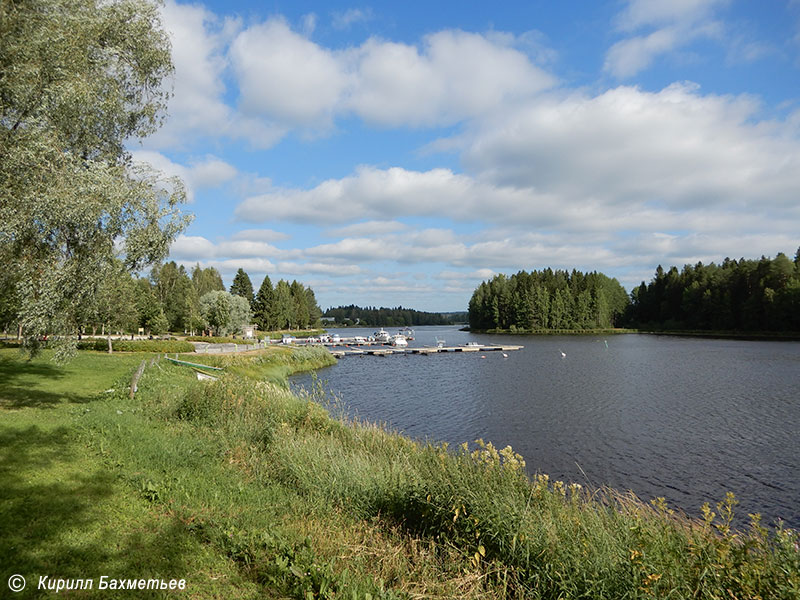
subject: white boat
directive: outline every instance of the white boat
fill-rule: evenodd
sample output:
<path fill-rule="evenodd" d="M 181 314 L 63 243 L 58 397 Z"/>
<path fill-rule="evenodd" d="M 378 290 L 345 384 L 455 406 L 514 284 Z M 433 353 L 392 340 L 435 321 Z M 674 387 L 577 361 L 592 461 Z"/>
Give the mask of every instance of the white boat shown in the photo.
<path fill-rule="evenodd" d="M 415 334 L 414 330 L 408 327 L 405 327 L 399 331 L 399 334 L 404 336 L 407 340 L 414 340 L 415 338 Z"/>
<path fill-rule="evenodd" d="M 391 343 L 392 336 L 381 327 L 380 331 L 374 333 L 373 336 L 376 342 L 383 343 Z"/>
<path fill-rule="evenodd" d="M 359 345 L 368 343 L 366 337 L 360 336 L 354 336 L 353 341 L 353 343 Z"/>
<path fill-rule="evenodd" d="M 391 342 L 390 342 L 392 346 L 399 347 L 407 347 L 408 343 L 407 339 L 404 335 L 400 334 L 395 334 L 397 335 L 392 336 Z"/>

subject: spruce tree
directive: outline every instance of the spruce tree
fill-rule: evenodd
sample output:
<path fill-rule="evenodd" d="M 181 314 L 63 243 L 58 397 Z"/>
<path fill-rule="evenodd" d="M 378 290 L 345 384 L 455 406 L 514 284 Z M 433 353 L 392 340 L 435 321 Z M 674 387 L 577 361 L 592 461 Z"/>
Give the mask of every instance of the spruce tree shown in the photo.
<path fill-rule="evenodd" d="M 254 300 L 254 293 L 251 281 L 247 273 L 241 268 L 239 268 L 230 287 L 230 294 L 242 297 L 246 299 L 251 307 L 252 307 Z"/>

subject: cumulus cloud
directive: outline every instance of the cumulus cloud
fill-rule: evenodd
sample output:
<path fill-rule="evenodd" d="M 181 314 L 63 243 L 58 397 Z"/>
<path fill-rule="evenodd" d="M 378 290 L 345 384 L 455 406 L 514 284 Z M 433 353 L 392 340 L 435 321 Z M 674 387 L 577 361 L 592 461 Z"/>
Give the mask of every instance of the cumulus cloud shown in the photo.
<path fill-rule="evenodd" d="M 265 116 L 294 125 L 323 126 L 327 124 L 346 84 L 346 74 L 333 53 L 317 45 L 302 35 L 291 30 L 284 20 L 276 18 L 241 31 L 232 44 L 230 51 L 231 60 L 238 79 L 242 110 L 249 114 Z"/>
<path fill-rule="evenodd" d="M 463 140 L 463 160 L 469 170 L 496 184 L 537 190 L 541 194 L 556 195 L 569 205 L 599 203 L 599 209 L 629 207 L 633 202 L 641 208 L 690 209 L 705 206 L 723 206 L 734 211 L 762 206 L 784 209 L 794 205 L 800 170 L 800 139 L 785 135 L 782 123 L 757 120 L 758 103 L 746 96 L 733 97 L 701 95 L 696 85 L 676 84 L 654 93 L 623 86 L 593 97 L 580 94 L 540 102 L 482 125 Z"/>
<path fill-rule="evenodd" d="M 355 63 L 353 86 L 345 105 L 367 121 L 394 126 L 406 124 L 416 126 L 446 125 L 496 109 L 499 105 L 531 97 L 555 84 L 555 78 L 530 62 L 527 56 L 513 47 L 514 38 L 507 36 L 488 36 L 460 31 L 442 31 L 426 37 L 422 47 L 370 39 L 348 57 Z"/>
<path fill-rule="evenodd" d="M 800 139 L 787 133 L 786 123 L 756 120 L 759 105 L 751 98 L 704 95 L 692 84 L 675 84 L 655 93 L 622 86 L 594 97 L 582 94 L 549 97 L 476 125 L 450 143 L 459 148 L 468 175 L 445 169 L 413 171 L 397 167 L 385 169 L 362 166 L 352 176 L 324 181 L 312 189 L 276 189 L 245 199 L 235 211 L 242 221 L 261 222 L 274 219 L 318 223 L 345 223 L 365 219 L 388 221 L 410 217 L 437 217 L 466 222 L 472 221 L 570 231 L 635 230 L 657 222 L 664 228 L 680 228 L 691 222 L 705 229 L 734 225 L 724 215 L 753 218 L 764 212 L 773 220 L 776 214 L 796 215 L 796 191 L 800 182 Z"/>

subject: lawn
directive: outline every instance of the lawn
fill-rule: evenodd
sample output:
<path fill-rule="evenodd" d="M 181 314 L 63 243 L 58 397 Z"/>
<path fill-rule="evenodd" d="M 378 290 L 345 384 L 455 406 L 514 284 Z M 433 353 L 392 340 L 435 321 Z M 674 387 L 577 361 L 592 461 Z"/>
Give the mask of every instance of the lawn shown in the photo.
<path fill-rule="evenodd" d="M 119 479 L 116 469 L 94 447 L 94 442 L 78 424 L 79 419 L 93 410 L 95 400 L 113 387 L 121 387 L 144 355 L 81 353 L 67 365 L 53 364 L 48 353 L 29 361 L 15 349 L 0 349 L 0 588 L 4 597 L 9 576 L 18 573 L 27 579 L 27 589 L 13 597 L 24 598 L 46 595 L 36 590 L 40 575 L 52 578 L 93 578 L 95 589 L 101 576 L 132 578 L 136 577 L 191 578 L 192 598 L 255 598 L 254 585 L 242 581 L 235 565 L 196 540 L 173 516 L 153 505 Z M 120 597 L 133 593 L 142 598 L 167 597 L 165 592 L 117 592 Z M 113 597 L 113 593 L 96 591 L 72 592 L 73 596 Z"/>

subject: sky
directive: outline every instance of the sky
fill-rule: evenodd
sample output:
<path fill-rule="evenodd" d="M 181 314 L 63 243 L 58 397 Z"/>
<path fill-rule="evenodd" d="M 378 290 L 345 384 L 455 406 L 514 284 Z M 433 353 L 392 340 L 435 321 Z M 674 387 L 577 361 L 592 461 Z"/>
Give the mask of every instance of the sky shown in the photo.
<path fill-rule="evenodd" d="M 155 135 L 129 145 L 135 159 L 184 180 L 194 221 L 171 246 L 170 261 L 219 269 L 228 287 L 239 267 L 247 272 L 257 290 L 264 276 L 310 285 L 322 308 L 347 304 L 411 308 L 442 312 L 465 310 L 474 288 L 496 274 L 548 268 L 604 272 L 629 289 L 653 277 L 656 267 L 796 253 L 800 237 L 800 0 L 669 0 L 450 2 L 235 2 L 185 3 L 165 0 L 161 20 L 171 39 L 175 73 L 165 84 L 173 93 L 164 125 Z"/>

